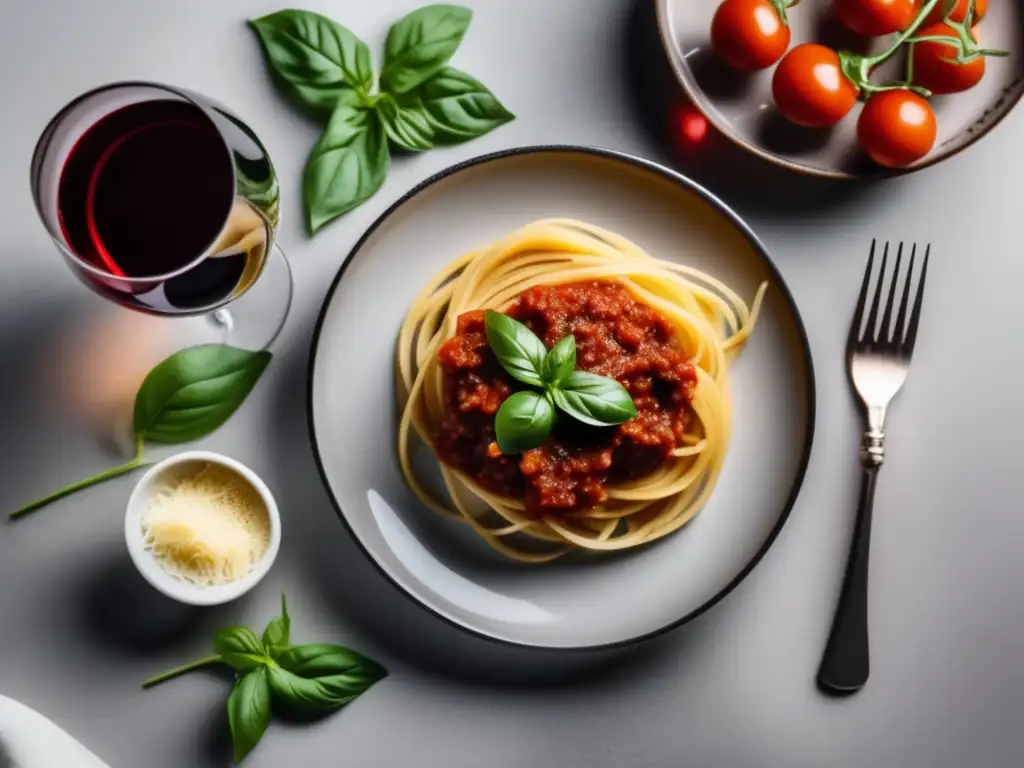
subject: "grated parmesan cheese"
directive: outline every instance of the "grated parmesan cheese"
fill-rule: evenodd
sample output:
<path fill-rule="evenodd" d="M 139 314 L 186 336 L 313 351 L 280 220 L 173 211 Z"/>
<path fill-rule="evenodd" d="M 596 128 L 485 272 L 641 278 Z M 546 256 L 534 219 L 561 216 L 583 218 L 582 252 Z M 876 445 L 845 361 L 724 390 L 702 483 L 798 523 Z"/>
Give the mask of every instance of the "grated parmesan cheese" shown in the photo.
<path fill-rule="evenodd" d="M 243 577 L 262 557 L 269 545 L 269 518 L 263 498 L 245 479 L 227 467 L 206 463 L 198 473 L 168 482 L 156 488 L 142 519 L 144 545 L 168 573 L 192 583 L 208 586 L 223 585 Z"/>

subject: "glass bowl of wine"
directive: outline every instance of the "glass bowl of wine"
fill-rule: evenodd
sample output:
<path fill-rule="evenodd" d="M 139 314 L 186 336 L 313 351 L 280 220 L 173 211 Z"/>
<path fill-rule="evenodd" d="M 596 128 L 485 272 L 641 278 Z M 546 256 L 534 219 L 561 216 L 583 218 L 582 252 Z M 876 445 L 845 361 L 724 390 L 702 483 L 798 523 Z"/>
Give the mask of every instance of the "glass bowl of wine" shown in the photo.
<path fill-rule="evenodd" d="M 45 227 L 76 276 L 94 291 L 122 306 L 152 315 L 175 318 L 175 337 L 189 343 L 218 342 L 249 349 L 263 349 L 276 338 L 288 314 L 292 293 L 291 273 L 283 252 L 275 244 L 279 215 L 279 183 L 264 144 L 244 122 L 219 103 L 181 88 L 146 82 L 124 82 L 104 86 L 77 97 L 52 119 L 37 143 L 30 171 L 34 201 Z"/>

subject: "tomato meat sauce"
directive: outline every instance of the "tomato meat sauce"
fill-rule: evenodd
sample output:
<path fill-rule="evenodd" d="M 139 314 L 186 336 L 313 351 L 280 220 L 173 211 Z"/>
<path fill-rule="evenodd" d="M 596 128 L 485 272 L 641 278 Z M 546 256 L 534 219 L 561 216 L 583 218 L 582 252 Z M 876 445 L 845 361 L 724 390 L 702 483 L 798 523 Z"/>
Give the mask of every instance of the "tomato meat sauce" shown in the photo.
<path fill-rule="evenodd" d="M 506 312 L 532 330 L 549 348 L 571 332 L 577 340 L 577 368 L 618 380 L 631 395 L 639 416 L 616 427 L 587 426 L 560 412 L 551 435 L 540 447 L 515 455 L 502 455 L 495 440 L 494 417 L 505 398 L 525 387 L 503 371 L 487 342 L 483 309 L 464 313 L 458 319 L 456 335 L 441 345 L 438 358 L 445 375 L 445 415 L 434 439 L 439 459 L 465 472 L 491 492 L 524 499 L 528 514 L 536 517 L 595 507 L 607 499 L 606 483 L 641 478 L 664 464 L 674 448 L 681 446 L 692 415 L 690 405 L 696 384 L 696 370 L 675 337 L 668 320 L 636 299 L 617 283 L 591 282 L 529 288 Z"/>

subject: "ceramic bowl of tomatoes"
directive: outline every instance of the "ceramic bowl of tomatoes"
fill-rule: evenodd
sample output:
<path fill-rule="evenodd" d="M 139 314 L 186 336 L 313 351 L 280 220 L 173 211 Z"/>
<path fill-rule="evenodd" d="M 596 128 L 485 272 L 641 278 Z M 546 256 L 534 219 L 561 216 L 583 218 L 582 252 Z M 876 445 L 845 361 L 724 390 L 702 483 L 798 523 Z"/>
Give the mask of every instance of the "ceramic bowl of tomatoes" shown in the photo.
<path fill-rule="evenodd" d="M 963 150 L 990 132 L 1024 96 L 1024 0 L 701 0 L 655 0 L 660 35 L 670 64 L 686 95 L 716 129 L 733 142 L 768 161 L 805 174 L 833 178 L 848 178 L 905 173 L 925 168 Z"/>

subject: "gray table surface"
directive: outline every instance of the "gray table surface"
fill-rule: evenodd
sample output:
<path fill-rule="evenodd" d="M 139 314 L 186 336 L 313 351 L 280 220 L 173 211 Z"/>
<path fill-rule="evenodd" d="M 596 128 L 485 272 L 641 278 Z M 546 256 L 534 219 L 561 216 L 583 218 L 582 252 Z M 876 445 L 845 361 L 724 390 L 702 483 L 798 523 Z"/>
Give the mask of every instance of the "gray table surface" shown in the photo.
<path fill-rule="evenodd" d="M 300 228 L 299 173 L 317 130 L 274 92 L 244 18 L 276 10 L 276 4 L 249 0 L 0 0 L 0 222 L 0 507 L 10 507 L 111 462 L 92 438 L 59 418 L 31 371 L 67 330 L 73 310 L 95 301 L 65 269 L 35 215 L 27 183 L 28 158 L 41 127 L 66 100 L 99 83 L 132 78 L 173 82 L 220 98 L 257 128 L 282 173 L 285 223 L 280 236 L 297 273 L 297 301 L 267 376 L 235 420 L 200 444 L 247 462 L 275 489 L 286 522 L 279 563 L 258 591 L 231 606 L 195 612 L 175 609 L 138 582 L 126 560 L 121 523 L 130 477 L 90 490 L 18 524 L 0 526 L 0 691 L 44 712 L 115 768 L 226 766 L 225 679 L 201 673 L 146 693 L 140 679 L 206 652 L 212 630 L 235 622 L 263 625 L 287 590 L 299 639 L 344 642 L 386 662 L 393 676 L 342 713 L 309 724 L 274 724 L 247 765 L 651 767 L 1006 768 L 1024 763 L 1024 519 L 1020 507 L 1020 457 L 1024 452 L 1020 286 L 1024 280 L 1020 224 L 1024 191 L 1024 107 L 970 151 L 919 175 L 875 185 L 836 185 L 789 177 L 713 145 L 703 156 L 680 155 L 658 128 L 675 93 L 664 86 L 644 0 L 473 0 L 476 18 L 455 62 L 488 83 L 520 119 L 470 145 L 397 160 L 381 193 L 312 241 Z M 818 375 L 818 431 L 806 483 L 789 523 L 763 562 L 732 596 L 703 618 L 629 654 L 574 657 L 517 652 L 476 641 L 437 621 L 405 599 L 366 562 L 336 517 L 315 471 L 305 424 L 305 376 L 312 326 L 328 283 L 358 235 L 399 195 L 430 173 L 472 155 L 521 144 L 556 142 L 601 145 L 675 163 L 729 200 L 769 245 L 805 317 Z M 872 567 L 873 675 L 865 691 L 849 700 L 826 700 L 812 686 L 842 572 L 856 496 L 858 424 L 840 360 L 849 315 L 871 237 L 934 243 L 933 269 L 912 376 L 891 418 L 888 463 L 879 481 Z M 388 24 L 415 5 L 411 0 L 306 0 L 303 5 L 342 20 L 380 50 Z"/>

